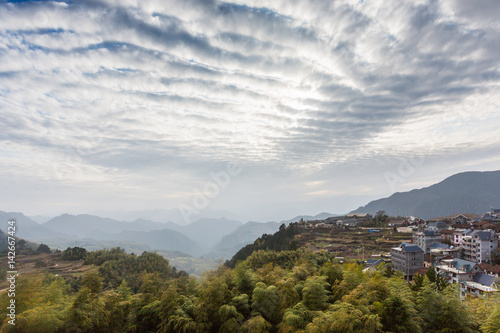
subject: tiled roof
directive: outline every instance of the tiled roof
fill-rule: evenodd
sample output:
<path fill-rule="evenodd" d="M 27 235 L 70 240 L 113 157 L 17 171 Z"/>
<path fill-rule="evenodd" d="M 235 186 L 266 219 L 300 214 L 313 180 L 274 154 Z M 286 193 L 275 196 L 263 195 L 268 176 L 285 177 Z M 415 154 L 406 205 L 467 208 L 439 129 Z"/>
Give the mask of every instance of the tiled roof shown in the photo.
<path fill-rule="evenodd" d="M 466 229 L 470 228 L 470 225 L 466 224 L 455 224 L 457 225 L 453 225 L 451 226 L 455 229 Z"/>
<path fill-rule="evenodd" d="M 400 246 L 401 249 L 405 252 L 424 252 L 420 247 L 414 244 L 408 243 L 402 243 Z"/>
<path fill-rule="evenodd" d="M 450 247 L 450 246 L 439 242 L 435 242 L 430 245 L 430 249 L 439 249 L 437 248 L 449 249 Z"/>
<path fill-rule="evenodd" d="M 477 230 L 479 231 L 475 231 L 475 234 L 482 240 L 486 241 L 491 239 L 493 234 L 488 231 L 481 231 Z"/>
<path fill-rule="evenodd" d="M 465 272 L 470 272 L 476 264 L 476 263 L 471 261 L 455 258 L 454 260 L 453 258 L 452 265 L 453 267 L 459 270 L 464 270 L 465 268 Z"/>
<path fill-rule="evenodd" d="M 443 222 L 432 222 L 428 224 L 428 227 L 442 227 L 446 228 L 447 227 L 447 223 Z"/>
<path fill-rule="evenodd" d="M 378 267 L 378 265 L 379 265 L 385 261 L 382 259 L 367 259 L 367 266 L 371 266 Z"/>
<path fill-rule="evenodd" d="M 483 270 L 486 270 L 487 272 L 491 272 L 495 274 L 500 274 L 500 265 L 491 265 L 486 263 L 482 263 L 477 265 Z"/>
<path fill-rule="evenodd" d="M 499 281 L 499 278 L 495 277 L 495 276 L 482 273 L 476 273 L 473 277 L 473 281 L 480 284 L 487 286 L 492 286 L 494 283 Z"/>

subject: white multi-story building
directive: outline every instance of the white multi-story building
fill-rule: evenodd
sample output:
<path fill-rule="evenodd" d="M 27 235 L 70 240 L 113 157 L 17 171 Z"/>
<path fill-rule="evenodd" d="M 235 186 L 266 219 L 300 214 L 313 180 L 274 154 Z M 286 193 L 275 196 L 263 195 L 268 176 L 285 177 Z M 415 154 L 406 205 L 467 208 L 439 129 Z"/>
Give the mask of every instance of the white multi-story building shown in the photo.
<path fill-rule="evenodd" d="M 462 243 L 462 238 L 468 235 L 473 231 L 470 229 L 461 229 L 459 230 L 455 230 L 455 232 L 453 234 L 453 240 L 452 242 L 454 246 L 460 246 Z"/>
<path fill-rule="evenodd" d="M 492 252 L 498 249 L 498 235 L 492 230 L 475 230 L 462 237 L 461 245 L 464 259 L 467 260 L 473 261 L 477 263 L 491 263 L 491 256 Z"/>

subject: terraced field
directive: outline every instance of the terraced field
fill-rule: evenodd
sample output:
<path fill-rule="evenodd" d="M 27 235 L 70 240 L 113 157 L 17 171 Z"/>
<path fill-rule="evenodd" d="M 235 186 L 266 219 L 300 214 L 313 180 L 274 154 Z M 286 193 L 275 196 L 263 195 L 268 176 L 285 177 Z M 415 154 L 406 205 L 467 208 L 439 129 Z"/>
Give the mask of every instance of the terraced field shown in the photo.
<path fill-rule="evenodd" d="M 391 248 L 396 246 L 403 242 L 411 242 L 411 234 L 400 233 L 391 228 L 380 228 L 378 232 L 370 232 L 370 228 L 366 228 L 344 229 L 332 227 L 317 227 L 315 228 L 304 228 L 302 233 L 296 236 L 299 246 L 312 251 L 320 251 L 325 250 L 336 254 L 337 256 L 352 259 L 368 258 L 374 255 L 378 256 L 382 254 L 390 253 Z"/>

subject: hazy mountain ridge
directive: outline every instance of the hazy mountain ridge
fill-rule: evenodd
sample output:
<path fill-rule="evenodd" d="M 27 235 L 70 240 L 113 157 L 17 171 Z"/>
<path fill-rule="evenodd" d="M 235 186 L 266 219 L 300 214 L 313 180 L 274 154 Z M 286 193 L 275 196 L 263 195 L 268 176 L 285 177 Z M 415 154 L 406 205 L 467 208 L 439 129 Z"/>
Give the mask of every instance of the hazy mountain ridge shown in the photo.
<path fill-rule="evenodd" d="M 225 236 L 235 231 L 238 227 L 242 226 L 242 222 L 234 220 L 230 220 L 225 218 L 202 218 L 186 226 L 174 225 L 169 228 L 185 235 L 197 243 L 200 247 L 206 251 L 208 251 L 214 247 Z"/>
<path fill-rule="evenodd" d="M 110 236 L 112 240 L 121 241 L 127 241 L 136 242 L 140 244 L 147 244 L 151 249 L 158 250 L 171 250 L 184 252 L 190 255 L 196 256 L 204 253 L 197 243 L 181 233 L 170 229 L 164 229 L 162 230 L 156 230 L 145 232 L 139 231 L 123 231 L 117 234 L 113 234 Z"/>
<path fill-rule="evenodd" d="M 277 231 L 280 225 L 300 221 L 300 219 L 308 220 L 323 219 L 335 214 L 322 213 L 315 216 L 307 215 L 300 215 L 288 220 L 267 223 L 253 222 L 243 223 L 239 221 L 222 218 L 202 218 L 189 225 L 179 225 L 172 222 L 156 222 L 144 219 L 137 219 L 132 222 L 124 222 L 87 214 L 81 214 L 77 215 L 65 214 L 55 217 L 43 224 L 39 224 L 20 213 L 8 213 L 0 212 L 0 217 L 6 221 L 10 218 L 16 218 L 21 229 L 25 231 L 25 238 L 43 242 L 53 247 L 64 248 L 68 246 L 84 246 L 92 249 L 119 246 L 137 251 L 147 250 L 178 251 L 195 256 L 204 254 L 212 258 L 229 258 L 241 248 L 266 233 L 271 234 Z"/>
<path fill-rule="evenodd" d="M 76 215 L 64 214 L 53 218 L 41 226 L 77 238 L 92 238 L 103 239 L 102 234 L 115 234 L 124 231 L 131 231 L 146 232 L 154 230 L 168 229 L 169 224 L 156 222 L 145 220 L 137 220 L 133 222 L 123 222 L 108 218 L 104 218 L 94 215 L 82 214 Z"/>
<path fill-rule="evenodd" d="M 6 212 L 0 211 L 0 222 L 5 225 L 0 225 L 0 229 L 7 230 L 7 224 L 8 220 L 12 219 L 16 219 L 16 231 L 15 236 L 38 242 L 43 239 L 50 238 L 66 236 L 59 232 L 46 227 L 37 223 L 28 217 L 23 214 L 19 212 Z"/>
<path fill-rule="evenodd" d="M 351 212 L 354 213 L 367 213 L 374 214 L 378 211 L 383 210 L 389 215 L 394 216 L 417 216 L 421 218 L 427 219 L 461 213 L 481 214 L 490 210 L 491 206 L 500 206 L 500 171 L 490 171 L 488 172 L 466 172 L 453 175 L 438 183 L 425 188 L 412 190 L 407 192 L 399 192 L 395 193 L 389 197 L 372 201 L 366 205 Z"/>
<path fill-rule="evenodd" d="M 271 222 L 263 223 L 250 221 L 239 227 L 231 233 L 224 236 L 214 247 L 207 256 L 215 258 L 224 258 L 226 259 L 231 257 L 244 246 L 248 244 L 253 243 L 256 239 L 264 234 L 272 234 L 276 232 L 281 224 L 277 222 Z"/>
<path fill-rule="evenodd" d="M 308 215 L 300 215 L 288 220 L 283 220 L 280 222 L 273 222 L 275 221 L 264 223 L 250 221 L 240 226 L 233 232 L 225 236 L 218 242 L 207 256 L 218 258 L 222 257 L 226 259 L 230 258 L 243 247 L 254 242 L 258 238 L 265 234 L 273 234 L 279 230 L 280 225 L 284 224 L 287 225 L 294 222 L 299 222 L 301 219 L 306 220 L 322 220 L 332 216 L 336 216 L 338 215 L 324 212 L 314 216 Z"/>
<path fill-rule="evenodd" d="M 0 230 L 0 251 L 7 251 L 9 246 L 8 239 L 8 237 L 12 237 L 6 232 L 4 232 L 1 228 Z M 24 240 L 24 247 L 27 248 L 32 248 L 30 249 L 35 250 L 38 248 L 39 244 L 32 242 Z M 16 248 L 19 249 L 20 241 L 24 239 L 15 236 L 16 242 Z M 9 230 L 6 227 L 5 230 Z"/>

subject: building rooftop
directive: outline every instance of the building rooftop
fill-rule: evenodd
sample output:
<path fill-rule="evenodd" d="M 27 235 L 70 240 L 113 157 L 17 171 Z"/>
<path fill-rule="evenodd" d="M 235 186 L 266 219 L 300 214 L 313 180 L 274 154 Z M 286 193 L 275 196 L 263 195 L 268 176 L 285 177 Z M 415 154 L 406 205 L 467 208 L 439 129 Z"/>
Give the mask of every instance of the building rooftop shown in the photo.
<path fill-rule="evenodd" d="M 432 222 L 428 224 L 428 227 L 434 227 L 438 228 L 440 227 L 445 228 L 447 227 L 447 223 L 445 222 L 439 221 L 437 222 Z"/>
<path fill-rule="evenodd" d="M 493 235 L 492 233 L 488 231 L 476 230 L 472 236 L 475 234 L 482 240 L 486 241 L 491 240 Z"/>
<path fill-rule="evenodd" d="M 447 265 L 447 267 L 456 269 L 459 273 L 470 272 L 476 265 L 476 263 L 474 262 L 462 259 L 455 258 L 451 260 L 448 259 L 440 261 Z"/>
<path fill-rule="evenodd" d="M 377 266 L 384 262 L 386 262 L 382 259 L 367 259 L 367 266 L 372 267 L 370 266 L 379 267 Z"/>
<path fill-rule="evenodd" d="M 493 287 L 487 286 L 473 281 L 464 281 L 465 285 L 469 287 L 487 292 L 495 292 L 499 290 Z"/>
<path fill-rule="evenodd" d="M 490 275 L 482 273 L 476 273 L 473 277 L 473 281 L 480 284 L 491 287 L 492 286 L 500 281 L 500 279 L 492 275 Z"/>
<path fill-rule="evenodd" d="M 482 263 L 477 265 L 482 269 L 495 274 L 500 274 L 500 265 L 491 265 L 486 263 Z"/>
<path fill-rule="evenodd" d="M 401 251 L 405 252 L 424 252 L 420 247 L 414 244 L 408 243 L 401 243 L 399 247 L 393 249 L 403 250 Z"/>
<path fill-rule="evenodd" d="M 435 242 L 431 244 L 430 247 L 431 251 L 433 249 L 449 249 L 454 247 L 447 245 L 440 242 Z"/>

